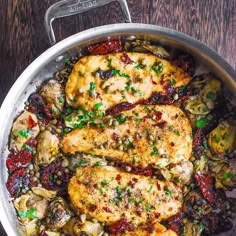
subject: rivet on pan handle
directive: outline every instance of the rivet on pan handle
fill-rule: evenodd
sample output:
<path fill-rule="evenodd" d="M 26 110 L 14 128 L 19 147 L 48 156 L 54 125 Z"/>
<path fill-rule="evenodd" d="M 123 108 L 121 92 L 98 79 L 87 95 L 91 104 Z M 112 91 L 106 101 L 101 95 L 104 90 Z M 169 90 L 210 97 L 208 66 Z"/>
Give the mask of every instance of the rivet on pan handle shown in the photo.
<path fill-rule="evenodd" d="M 52 23 L 54 19 L 73 15 L 80 13 L 102 6 L 111 2 L 118 1 L 121 6 L 122 11 L 125 19 L 125 22 L 130 23 L 131 23 L 131 18 L 130 14 L 126 0 L 64 0 L 53 4 L 51 7 L 50 6 L 46 12 L 44 22 L 46 31 L 51 45 L 54 45 L 56 42 L 55 35 L 53 30 Z"/>

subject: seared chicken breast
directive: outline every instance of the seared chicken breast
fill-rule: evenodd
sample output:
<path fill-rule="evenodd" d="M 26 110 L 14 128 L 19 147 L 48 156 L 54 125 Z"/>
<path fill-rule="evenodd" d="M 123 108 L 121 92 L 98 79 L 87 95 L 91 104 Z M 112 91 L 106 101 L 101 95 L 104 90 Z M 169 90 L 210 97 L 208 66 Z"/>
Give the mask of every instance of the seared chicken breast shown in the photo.
<path fill-rule="evenodd" d="M 72 204 L 78 212 L 82 212 L 88 216 L 94 218 L 100 222 L 106 222 L 108 225 L 118 221 L 123 218 L 125 218 L 135 226 L 155 220 L 162 221 L 178 213 L 181 207 L 183 198 L 181 188 L 170 182 L 151 179 L 150 177 L 141 176 L 130 173 L 124 172 L 119 169 L 112 167 L 86 167 L 84 168 L 77 168 L 75 176 L 70 179 L 68 191 Z"/>
<path fill-rule="evenodd" d="M 96 103 L 103 102 L 104 106 L 102 108 L 104 111 L 115 105 L 126 101 L 133 104 L 141 100 L 149 98 L 153 92 L 167 93 L 169 87 L 176 88 L 183 86 L 189 83 L 191 77 L 180 68 L 173 65 L 168 61 L 160 58 L 154 55 L 144 53 L 132 52 L 128 52 L 126 53 L 120 53 L 104 55 L 92 55 L 84 57 L 75 65 L 66 85 L 66 94 L 67 102 L 75 108 L 85 104 L 87 109 L 91 110 Z"/>
<path fill-rule="evenodd" d="M 134 163 L 142 167 L 145 167 L 151 165 L 158 167 L 158 168 L 167 166 L 171 163 L 179 163 L 187 160 L 191 157 L 192 139 L 191 127 L 188 120 L 179 107 L 172 105 L 161 105 L 149 106 L 138 105 L 132 110 L 126 111 L 118 115 L 114 119 L 119 121 L 119 125 L 109 126 L 109 125 L 102 128 L 93 128 L 87 126 L 81 129 L 75 129 L 63 137 L 62 144 L 62 149 L 65 153 L 69 153 L 73 154 L 77 152 L 81 152 L 88 153 L 99 156 L 105 156 L 112 160 L 122 162 Z"/>

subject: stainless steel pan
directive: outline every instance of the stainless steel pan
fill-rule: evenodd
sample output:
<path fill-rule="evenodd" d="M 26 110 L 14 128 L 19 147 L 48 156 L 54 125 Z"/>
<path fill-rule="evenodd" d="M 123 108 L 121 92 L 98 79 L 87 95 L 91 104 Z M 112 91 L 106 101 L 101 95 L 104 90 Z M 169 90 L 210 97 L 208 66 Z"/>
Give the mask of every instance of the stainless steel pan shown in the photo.
<path fill-rule="evenodd" d="M 42 81 L 53 76 L 53 74 L 63 66 L 63 58 L 77 54 L 80 49 L 88 45 L 104 41 L 110 38 L 116 39 L 119 38 L 135 38 L 155 41 L 173 48 L 181 49 L 193 55 L 199 64 L 203 64 L 224 81 L 226 86 L 232 94 L 236 94 L 236 71 L 221 57 L 215 52 L 196 40 L 186 35 L 176 31 L 158 26 L 142 24 L 131 23 L 129 11 L 125 0 L 118 0 L 127 23 L 109 25 L 93 28 L 74 35 L 56 44 L 52 26 L 52 21 L 56 18 L 76 14 L 82 12 L 101 6 L 115 0 L 65 0 L 51 6 L 48 10 L 45 16 L 45 25 L 51 44 L 55 44 L 46 51 L 30 64 L 20 76 L 10 90 L 5 99 L 1 107 L 0 114 L 0 149 L 1 153 L 0 164 L 0 181 L 1 193 L 0 198 L 1 202 L 0 207 L 0 219 L 8 235 L 12 236 L 19 235 L 17 228 L 17 221 L 14 209 L 12 205 L 5 185 L 7 178 L 7 171 L 5 161 L 8 154 L 7 146 L 8 138 L 14 117 L 23 109 L 24 103 L 30 95 Z M 230 235 L 235 235 L 232 231 Z"/>

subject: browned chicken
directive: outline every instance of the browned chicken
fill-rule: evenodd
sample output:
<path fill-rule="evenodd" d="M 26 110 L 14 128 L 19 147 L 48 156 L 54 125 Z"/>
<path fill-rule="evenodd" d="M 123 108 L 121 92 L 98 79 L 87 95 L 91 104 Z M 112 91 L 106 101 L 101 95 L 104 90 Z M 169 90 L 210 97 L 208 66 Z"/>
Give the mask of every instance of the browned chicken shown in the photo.
<path fill-rule="evenodd" d="M 180 68 L 173 65 L 168 61 L 151 54 L 132 52 L 128 52 L 126 53 L 120 53 L 104 55 L 92 55 L 84 57 L 75 65 L 66 85 L 66 97 L 69 104 L 75 107 L 86 104 L 86 109 L 90 110 L 93 109 L 94 105 L 100 102 L 103 102 L 102 110 L 106 110 L 111 107 L 122 102 L 136 103 L 140 100 L 149 98 L 153 92 L 159 92 L 166 93 L 168 87 L 177 88 L 186 85 L 190 81 L 191 77 Z"/>
<path fill-rule="evenodd" d="M 115 119 L 119 121 L 120 125 L 111 126 L 107 126 L 103 129 L 99 128 L 84 127 L 83 129 L 76 129 L 63 137 L 62 144 L 64 153 L 73 153 L 80 152 L 89 153 L 100 156 L 105 156 L 112 160 L 123 162 L 134 163 L 142 167 L 146 167 L 148 165 L 152 165 L 159 168 L 164 167 L 172 163 L 179 163 L 187 160 L 191 157 L 192 139 L 192 134 L 191 127 L 188 120 L 180 109 L 173 105 L 164 105 L 146 106 L 138 105 L 133 109 L 118 115 Z"/>
<path fill-rule="evenodd" d="M 179 212 L 181 208 L 183 198 L 181 188 L 170 182 L 151 179 L 150 177 L 141 176 L 130 173 L 124 172 L 119 169 L 112 167 L 86 167 L 84 168 L 77 168 L 75 176 L 71 178 L 68 188 L 68 192 L 73 205 L 78 212 L 82 212 L 88 216 L 96 219 L 100 222 L 106 222 L 108 225 L 118 221 L 123 218 L 126 218 L 135 228 L 142 223 L 165 220 Z"/>

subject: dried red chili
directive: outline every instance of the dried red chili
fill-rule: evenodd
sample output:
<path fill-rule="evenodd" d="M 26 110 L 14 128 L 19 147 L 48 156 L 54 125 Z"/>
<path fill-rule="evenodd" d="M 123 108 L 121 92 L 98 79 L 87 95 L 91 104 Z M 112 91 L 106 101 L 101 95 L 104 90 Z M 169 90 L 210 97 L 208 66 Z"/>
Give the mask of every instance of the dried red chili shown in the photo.
<path fill-rule="evenodd" d="M 87 48 L 88 52 L 93 55 L 104 55 L 110 53 L 118 52 L 122 51 L 122 45 L 120 40 L 111 40 L 98 44 L 92 45 Z"/>

